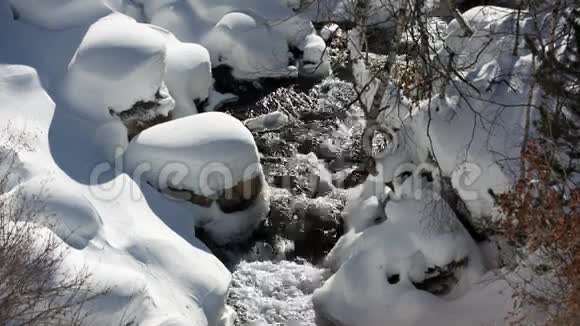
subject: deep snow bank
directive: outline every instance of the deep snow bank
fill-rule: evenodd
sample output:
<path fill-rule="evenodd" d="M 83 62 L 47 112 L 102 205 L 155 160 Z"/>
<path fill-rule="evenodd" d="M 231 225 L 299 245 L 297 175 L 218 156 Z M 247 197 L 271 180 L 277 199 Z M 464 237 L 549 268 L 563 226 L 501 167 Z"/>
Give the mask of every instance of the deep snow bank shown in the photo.
<path fill-rule="evenodd" d="M 92 138 L 83 128 L 75 128 L 75 124 L 82 123 L 67 111 L 58 109 L 42 87 L 35 70 L 27 66 L 0 65 L 0 113 L 3 129 L 17 134 L 23 132 L 31 133 L 30 150 L 18 153 L 21 163 L 21 182 L 13 186 L 29 194 L 40 194 L 45 198 L 48 220 L 36 221 L 47 225 L 62 241 L 62 246 L 69 249 L 63 268 L 70 273 L 86 267 L 92 276 L 91 280 L 98 288 L 111 287 L 111 291 L 86 306 L 91 322 L 98 324 L 119 324 L 131 322 L 141 325 L 156 325 L 167 323 L 178 325 L 230 325 L 232 314 L 224 304 L 231 276 L 224 266 L 192 235 L 193 221 L 184 219 L 172 223 L 181 236 L 170 229 L 150 207 L 151 204 L 159 209 L 163 197 L 147 202 L 139 189 L 127 175 L 122 174 L 102 183 L 90 185 L 87 180 L 75 180 L 55 162 L 53 156 L 60 147 L 76 148 L 77 143 L 83 144 L 79 152 L 69 154 L 66 165 L 86 169 L 86 179 L 90 174 L 90 168 L 102 162 L 104 158 L 96 155 Z M 179 210 L 164 211 L 166 222 Z M 108 192 L 112 197 L 102 198 L 102 188 L 119 192 Z M 10 129 L 4 129 L 6 124 L 10 124 Z"/>
<path fill-rule="evenodd" d="M 448 299 L 454 299 L 466 293 L 469 289 L 470 285 L 479 279 L 483 271 L 482 258 L 474 241 L 460 224 L 447 204 L 428 188 L 424 188 L 421 199 L 405 194 L 396 199 L 394 194 L 387 194 L 387 203 L 383 207 L 377 199 L 370 201 L 356 209 L 350 210 L 346 226 L 347 232 L 328 255 L 327 264 L 337 271 L 314 295 L 315 307 L 320 318 L 339 321 L 341 325 L 382 325 L 386 322 L 401 324 L 408 321 L 403 317 L 399 317 L 398 305 L 400 298 L 409 295 L 424 296 L 426 292 L 417 292 L 418 287 L 422 287 Z M 429 279 L 448 278 L 431 287 Z M 412 181 L 412 177 L 405 182 L 404 186 L 409 186 Z M 438 270 L 446 265 L 449 271 L 443 272 Z M 433 301 L 440 300 L 433 296 Z M 424 310 L 430 309 L 425 305 Z M 450 275 L 442 276 L 438 273 Z"/>

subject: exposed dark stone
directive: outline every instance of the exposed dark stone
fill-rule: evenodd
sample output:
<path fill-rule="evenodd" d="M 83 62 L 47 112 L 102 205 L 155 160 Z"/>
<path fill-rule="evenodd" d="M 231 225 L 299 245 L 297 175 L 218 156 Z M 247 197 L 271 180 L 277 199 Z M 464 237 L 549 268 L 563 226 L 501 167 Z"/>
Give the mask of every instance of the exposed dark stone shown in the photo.
<path fill-rule="evenodd" d="M 365 182 L 369 174 L 369 172 L 365 169 L 356 169 L 347 175 L 347 177 L 343 179 L 345 180 L 332 180 L 336 187 L 337 187 L 346 189 L 355 187 Z"/>
<path fill-rule="evenodd" d="M 252 205 L 263 190 L 262 178 L 260 175 L 246 181 L 242 181 L 230 188 L 223 190 L 219 195 L 210 197 L 194 193 L 193 191 L 187 190 L 177 189 L 170 187 L 161 191 L 177 198 L 192 202 L 193 204 L 204 207 L 210 207 L 213 202 L 216 200 L 220 208 L 224 213 L 232 213 L 248 209 Z"/>
<path fill-rule="evenodd" d="M 10 8 L 12 15 L 14 21 L 19 20 L 20 16 L 20 14 L 11 4 Z"/>
<path fill-rule="evenodd" d="M 477 242 L 481 242 L 488 239 L 487 235 L 476 227 L 472 220 L 471 215 L 467 207 L 457 192 L 453 187 L 451 181 L 450 177 L 442 177 L 441 180 L 442 187 L 441 194 L 442 197 L 450 207 L 453 211 L 463 226 L 468 232 L 473 239 Z"/>
<path fill-rule="evenodd" d="M 457 261 L 453 261 L 445 266 L 437 266 L 429 267 L 426 272 L 427 276 L 422 282 L 413 282 L 413 284 L 417 289 L 426 291 L 438 296 L 445 296 L 451 291 L 454 285 L 458 283 L 457 273 L 468 265 L 469 261 L 467 257 Z"/>
<path fill-rule="evenodd" d="M 250 104 L 260 99 L 279 87 L 288 86 L 297 81 L 295 77 L 279 78 L 261 78 L 257 80 L 245 80 L 237 79 L 232 75 L 233 67 L 222 64 L 212 68 L 212 75 L 214 79 L 214 86 L 215 90 L 221 93 L 232 93 L 238 95 L 240 98 L 236 105 L 245 104 Z"/>
<path fill-rule="evenodd" d="M 395 274 L 391 275 L 387 275 L 387 280 L 389 284 L 397 284 L 400 280 L 400 275 L 398 274 Z"/>
<path fill-rule="evenodd" d="M 203 100 L 198 98 L 194 100 L 194 103 L 197 109 L 198 113 L 202 113 L 207 111 L 204 109 L 208 106 L 209 102 L 209 98 L 207 97 L 204 99 Z"/>
<path fill-rule="evenodd" d="M 110 110 L 111 115 L 118 116 L 126 127 L 128 132 L 128 136 L 129 140 L 142 131 L 157 124 L 169 121 L 170 115 L 154 114 L 154 112 L 159 106 L 158 102 L 150 101 L 137 101 L 131 109 L 116 114 L 114 111 Z"/>

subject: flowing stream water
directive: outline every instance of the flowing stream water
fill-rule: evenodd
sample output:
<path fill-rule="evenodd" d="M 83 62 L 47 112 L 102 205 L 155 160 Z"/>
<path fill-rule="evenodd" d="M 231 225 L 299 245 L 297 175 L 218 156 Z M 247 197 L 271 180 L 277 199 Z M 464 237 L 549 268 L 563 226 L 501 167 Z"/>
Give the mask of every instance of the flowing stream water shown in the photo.
<path fill-rule="evenodd" d="M 276 125 L 273 130 L 253 132 L 261 157 L 265 175 L 270 187 L 271 210 L 268 218 L 253 238 L 247 244 L 233 248 L 212 248 L 232 271 L 233 277 L 228 303 L 235 309 L 238 315 L 237 325 L 315 325 L 315 314 L 312 304 L 312 294 L 329 276 L 329 272 L 321 267 L 323 259 L 342 233 L 341 212 L 344 205 L 346 188 L 358 181 L 356 171 L 360 164 L 359 153 L 353 151 L 365 125 L 361 109 L 351 104 L 356 95 L 350 83 L 334 78 L 328 78 L 308 90 L 300 90 L 295 87 L 281 87 L 255 103 L 224 109 L 241 120 L 264 116 L 276 111 L 281 112 L 289 118 L 287 123 L 282 126 Z"/>

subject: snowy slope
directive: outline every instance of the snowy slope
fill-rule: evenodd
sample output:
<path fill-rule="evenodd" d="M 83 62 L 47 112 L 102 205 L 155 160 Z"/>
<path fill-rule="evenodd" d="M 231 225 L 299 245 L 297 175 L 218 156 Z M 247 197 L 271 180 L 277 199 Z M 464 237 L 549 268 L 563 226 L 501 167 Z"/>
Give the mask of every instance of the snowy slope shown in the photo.
<path fill-rule="evenodd" d="M 99 132 L 99 127 L 95 120 L 79 114 L 78 108 L 71 107 L 60 95 L 61 83 L 64 78 L 68 65 L 92 21 L 84 21 L 69 29 L 49 30 L 35 26 L 23 21 L 14 21 L 6 2 L 1 2 L 0 7 L 0 119 L 3 131 L 6 124 L 10 124 L 10 131 L 16 134 L 23 132 L 31 134 L 31 151 L 18 153 L 23 166 L 20 183 L 15 186 L 30 194 L 40 192 L 46 197 L 47 210 L 55 215 L 48 221 L 38 221 L 51 227 L 52 231 L 62 239 L 64 247 L 70 249 L 63 268 L 73 271 L 86 267 L 92 274 L 92 281 L 100 288 L 108 287 L 113 289 L 86 308 L 92 311 L 95 324 L 123 324 L 132 321 L 140 325 L 231 325 L 233 313 L 225 306 L 225 297 L 231 278 L 230 273 L 194 235 L 195 217 L 188 206 L 167 199 L 147 185 L 138 186 L 128 175 L 121 173 L 122 166 L 112 166 L 102 152 L 100 141 L 104 138 L 111 138 L 110 132 Z"/>
<path fill-rule="evenodd" d="M 112 291 L 87 307 L 98 312 L 95 317 L 103 323 L 120 323 L 122 318 L 134 318 L 139 325 L 157 324 L 174 320 L 177 324 L 189 325 L 191 320 L 200 325 L 214 325 L 227 315 L 224 304 L 224 298 L 231 276 L 225 268 L 207 249 L 203 244 L 191 236 L 193 225 L 191 217 L 182 216 L 178 219 L 166 221 L 177 231 L 170 229 L 152 209 L 141 192 L 127 176 L 123 174 L 103 180 L 101 184 L 89 185 L 86 180 L 72 178 L 53 158 L 54 142 L 65 142 L 71 136 L 88 143 L 90 139 L 86 134 L 63 132 L 67 124 L 75 120 L 58 121 L 58 109 L 42 88 L 34 70 L 25 66 L 1 65 L 0 76 L 2 108 L 0 112 L 3 123 L 10 123 L 13 132 L 24 131 L 30 133 L 36 137 L 32 145 L 33 151 L 20 153 L 19 158 L 23 164 L 25 178 L 17 186 L 29 194 L 40 193 L 45 196 L 48 212 L 56 214 L 48 224 L 62 240 L 64 246 L 71 249 L 64 264 L 73 271 L 85 267 L 93 274 L 91 280 L 102 287 L 112 287 Z M 101 162 L 71 151 L 66 159 L 68 164 L 75 163 L 86 168 L 87 179 L 91 168 Z M 112 198 L 102 197 L 99 187 L 118 190 Z"/>

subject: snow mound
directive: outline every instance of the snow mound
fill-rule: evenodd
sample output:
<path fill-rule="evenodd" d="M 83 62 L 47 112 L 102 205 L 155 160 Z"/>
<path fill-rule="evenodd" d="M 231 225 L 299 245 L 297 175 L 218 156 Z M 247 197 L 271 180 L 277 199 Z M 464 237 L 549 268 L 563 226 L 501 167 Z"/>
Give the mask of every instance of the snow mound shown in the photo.
<path fill-rule="evenodd" d="M 419 292 L 418 288 L 430 290 L 446 300 L 452 300 L 465 294 L 483 273 L 482 259 L 478 248 L 467 232 L 455 217 L 449 206 L 428 189 L 424 189 L 420 200 L 404 194 L 399 198 L 390 197 L 384 207 L 383 219 L 377 210 L 377 199 L 365 202 L 357 212 L 368 212 L 350 219 L 373 217 L 374 224 L 361 231 L 360 225 L 347 226 L 347 234 L 343 236 L 329 254 L 327 263 L 334 263 L 331 267 L 338 270 L 314 295 L 315 309 L 318 315 L 325 319 L 339 321 L 341 325 L 382 325 L 386 322 L 396 324 L 403 321 L 397 319 L 400 298 L 409 295 L 422 295 L 426 293 L 432 297 L 431 301 L 443 300 L 426 292 Z M 445 280 L 435 285 L 431 284 L 431 280 L 436 279 L 438 270 L 444 270 L 452 275 L 450 280 Z"/>
<path fill-rule="evenodd" d="M 331 68 L 328 56 L 327 46 L 323 38 L 315 34 L 311 34 L 305 37 L 303 45 L 301 48 L 303 52 L 303 56 L 301 60 L 300 71 L 302 75 L 311 76 L 328 76 L 331 72 Z"/>
<path fill-rule="evenodd" d="M 250 132 L 240 121 L 224 113 L 210 112 L 182 118 L 157 125 L 144 131 L 132 140 L 125 153 L 125 170 L 139 180 L 142 178 L 159 190 L 166 191 L 172 196 L 189 200 L 195 204 L 194 214 L 216 242 L 225 243 L 248 234 L 265 215 L 268 209 L 267 192 L 256 145 Z"/>
<path fill-rule="evenodd" d="M 251 0 L 240 2 L 225 0 L 134 0 L 143 8 L 144 20 L 170 31 L 182 42 L 200 43 L 207 47 L 211 55 L 213 66 L 228 64 L 233 68 L 235 77 L 242 79 L 254 79 L 262 77 L 284 77 L 295 76 L 297 72 L 288 67 L 288 48 L 292 47 L 304 52 L 308 44 L 309 61 L 327 59 L 320 55 L 320 44 L 311 21 L 289 9 L 284 1 L 271 1 Z M 308 69 L 304 71 L 309 75 L 327 75 L 327 61 L 315 61 L 322 69 Z"/>
<path fill-rule="evenodd" d="M 96 237 L 103 225 L 102 219 L 94 207 L 86 197 L 82 195 L 82 191 L 78 188 L 64 182 L 55 181 L 51 186 L 51 192 L 46 194 L 45 207 L 46 211 L 44 225 L 51 229 L 57 235 L 68 245 L 73 248 L 81 250 L 89 245 L 89 242 Z M 42 179 L 39 178 L 26 183 L 21 190 L 27 193 L 42 193 Z"/>
<path fill-rule="evenodd" d="M 265 77 L 295 76 L 297 72 L 295 68 L 288 66 L 288 46 L 283 36 L 269 28 L 264 19 L 240 12 L 232 12 L 223 16 L 209 33 L 200 42 L 207 47 L 211 54 L 211 60 L 214 66 L 225 64 L 234 68 L 233 75 L 239 79 L 255 79 Z"/>
<path fill-rule="evenodd" d="M 208 196 L 214 195 L 216 190 L 208 188 L 225 189 L 232 186 L 236 183 L 261 175 L 261 169 L 257 149 L 251 134 L 240 121 L 224 113 L 216 112 L 209 112 L 179 119 L 157 125 L 144 131 L 132 140 L 125 154 L 127 171 L 134 171 L 141 163 L 147 163 L 151 165 L 151 170 L 142 175 L 157 188 L 164 188 L 163 180 L 159 179 L 163 168 L 169 163 L 173 162 L 182 163 L 187 169 L 187 175 L 182 181 L 169 183 L 173 188 L 192 191 Z M 220 164 L 229 175 L 225 178 L 208 174 L 212 164 Z M 207 178 L 205 186 L 202 181 L 203 177 Z"/>
<path fill-rule="evenodd" d="M 200 45 L 191 43 L 183 43 L 173 38 L 167 45 L 167 67 L 165 77 L 165 81 L 170 93 L 175 100 L 176 105 L 172 113 L 172 118 L 179 118 L 195 114 L 199 112 L 203 112 L 204 106 L 208 101 L 210 89 L 212 82 L 210 57 L 207 49 Z"/>
<path fill-rule="evenodd" d="M 69 65 L 64 86 L 65 96 L 73 107 L 79 110 L 80 115 L 98 121 L 104 121 L 109 120 L 112 114 L 118 114 L 129 110 L 138 102 L 157 102 L 158 106 L 155 111 L 159 114 L 167 116 L 174 106 L 174 101 L 170 98 L 156 98 L 156 94 L 161 88 L 165 71 L 166 49 L 166 40 L 162 35 L 124 15 L 116 13 L 103 18 L 94 23 L 87 32 Z"/>

